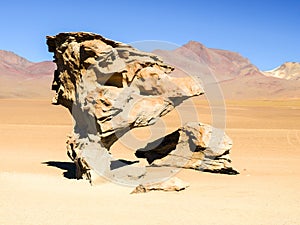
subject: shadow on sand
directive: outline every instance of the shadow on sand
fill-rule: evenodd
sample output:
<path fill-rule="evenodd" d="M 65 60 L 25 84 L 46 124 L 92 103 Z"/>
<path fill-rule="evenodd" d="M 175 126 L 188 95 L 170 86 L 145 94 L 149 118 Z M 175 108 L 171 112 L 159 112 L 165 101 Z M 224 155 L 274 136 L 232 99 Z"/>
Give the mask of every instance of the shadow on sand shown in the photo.
<path fill-rule="evenodd" d="M 41 163 L 51 167 L 55 167 L 65 171 L 63 174 L 64 177 L 70 179 L 77 179 L 76 176 L 76 167 L 75 163 L 71 162 L 65 162 L 53 161 L 49 161 L 47 162 L 43 162 Z M 116 169 L 136 163 L 140 162 L 138 161 L 129 161 L 124 159 L 120 159 L 118 160 L 112 161 L 111 164 L 110 169 L 112 170 Z"/>
<path fill-rule="evenodd" d="M 48 166 L 55 167 L 65 171 L 64 173 L 63 171 L 63 175 L 65 178 L 72 179 L 76 179 L 76 165 L 72 162 L 67 162 L 51 161 L 47 161 L 49 162 L 44 162 L 41 164 L 46 164 Z"/>

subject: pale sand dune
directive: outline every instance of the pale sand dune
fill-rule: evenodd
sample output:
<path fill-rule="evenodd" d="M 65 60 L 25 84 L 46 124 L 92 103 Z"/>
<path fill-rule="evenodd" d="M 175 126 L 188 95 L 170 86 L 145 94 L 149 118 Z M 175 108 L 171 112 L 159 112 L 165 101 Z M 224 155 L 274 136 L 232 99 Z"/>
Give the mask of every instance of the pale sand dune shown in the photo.
<path fill-rule="evenodd" d="M 152 192 L 145 194 L 129 195 L 133 188 L 118 185 L 99 178 L 93 187 L 86 181 L 65 178 L 62 173 L 69 171 L 53 166 L 48 166 L 42 162 L 54 161 L 59 167 L 70 166 L 65 150 L 65 137 L 71 130 L 72 122 L 68 112 L 62 107 L 50 105 L 50 101 L 40 100 L 0 100 L 0 194 L 0 224 L 190 224 L 298 224 L 300 220 L 299 208 L 300 202 L 300 104 L 296 101 L 253 101 L 227 102 L 227 134 L 235 141 L 231 154 L 233 165 L 241 174 L 237 176 L 203 173 L 190 170 L 182 170 L 178 176 L 192 185 L 186 190 L 178 193 Z M 204 101 L 195 100 L 197 106 L 201 115 L 199 119 L 204 122 L 211 122 L 209 109 Z M 114 146 L 113 153 L 118 152 L 120 157 L 131 157 L 132 151 L 123 146 L 121 142 Z M 164 120 L 168 126 L 167 133 L 178 125 L 176 111 Z M 142 140 L 149 136 L 148 128 L 144 128 L 144 135 L 136 134 Z"/>

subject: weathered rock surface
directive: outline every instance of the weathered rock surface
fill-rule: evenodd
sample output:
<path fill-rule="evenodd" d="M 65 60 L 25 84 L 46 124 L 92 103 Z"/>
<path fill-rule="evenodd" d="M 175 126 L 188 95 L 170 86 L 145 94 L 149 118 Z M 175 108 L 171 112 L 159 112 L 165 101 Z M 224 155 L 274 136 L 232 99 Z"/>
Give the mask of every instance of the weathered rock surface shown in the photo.
<path fill-rule="evenodd" d="M 97 34 L 81 32 L 61 33 L 55 36 L 47 36 L 49 51 L 54 53 L 54 61 L 57 65 L 57 69 L 54 74 L 52 89 L 57 93 L 52 103 L 62 105 L 68 108 L 75 121 L 73 135 L 67 140 L 68 155 L 76 164 L 78 178 L 85 176 L 90 179 L 89 170 L 93 169 L 103 175 L 116 179 L 121 179 L 126 176 L 138 182 L 147 175 L 147 170 L 136 171 L 126 163 L 116 163 L 109 151 L 110 147 L 124 134 L 132 128 L 153 125 L 158 119 L 172 110 L 184 100 L 191 97 L 204 94 L 202 87 L 197 81 L 190 77 L 172 77 L 173 67 L 164 63 L 159 57 L 153 54 L 140 51 L 128 45 L 107 39 Z M 164 139 L 175 149 L 170 155 L 170 149 L 158 150 L 159 154 L 166 157 L 157 158 L 154 166 L 165 166 L 186 167 L 220 172 L 230 168 L 230 161 L 227 157 L 232 142 L 222 132 L 220 146 L 213 148 L 211 144 L 213 137 L 209 134 L 213 128 L 199 123 L 195 124 L 191 123 L 173 133 L 169 142 L 168 136 Z M 191 166 L 183 165 L 174 154 L 182 148 L 186 154 L 193 156 L 193 146 L 196 146 L 195 154 L 202 154 L 199 160 Z M 147 145 L 149 151 L 144 155 L 151 164 L 153 156 L 158 154 L 156 149 L 152 150 Z M 178 161 L 170 164 L 169 161 Z M 137 155 L 142 153 L 138 150 Z M 175 140 L 178 135 L 179 140 Z M 125 168 L 130 168 L 127 172 Z"/>

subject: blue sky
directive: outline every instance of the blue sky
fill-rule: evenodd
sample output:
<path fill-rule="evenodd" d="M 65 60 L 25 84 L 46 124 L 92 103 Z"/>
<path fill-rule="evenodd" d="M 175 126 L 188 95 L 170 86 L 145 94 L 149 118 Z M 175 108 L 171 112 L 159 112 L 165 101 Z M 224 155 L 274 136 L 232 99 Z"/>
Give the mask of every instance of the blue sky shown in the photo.
<path fill-rule="evenodd" d="M 300 62 L 300 1 L 276 1 L 260 0 L 245 1 L 231 0 L 223 1 L 219 0 L 201 1 L 178 0 L 168 1 L 99 1 L 94 0 L 88 1 L 60 1 L 56 0 L 46 1 L 23 1 L 9 0 L 1 3 L 0 22 L 1 26 L 0 33 L 0 49 L 12 51 L 32 61 L 52 60 L 52 55 L 46 51 L 45 35 L 54 35 L 60 32 L 73 31 L 88 31 L 98 33 L 109 38 L 127 43 L 144 40 L 158 40 L 171 42 L 181 46 L 190 40 L 198 41 L 209 47 L 229 50 L 237 52 L 247 58 L 262 70 L 272 69 L 287 61 L 295 61 Z"/>

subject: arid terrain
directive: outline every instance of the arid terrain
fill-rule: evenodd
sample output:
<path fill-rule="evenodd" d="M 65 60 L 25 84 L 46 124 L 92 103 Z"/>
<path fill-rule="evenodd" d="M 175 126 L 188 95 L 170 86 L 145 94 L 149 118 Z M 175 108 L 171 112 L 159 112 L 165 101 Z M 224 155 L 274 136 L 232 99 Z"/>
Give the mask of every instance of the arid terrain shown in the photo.
<path fill-rule="evenodd" d="M 234 168 L 241 173 L 235 176 L 205 173 L 189 170 L 182 170 L 177 176 L 192 185 L 182 192 L 151 192 L 144 194 L 130 194 L 133 188 L 118 185 L 99 178 L 92 187 L 86 180 L 74 180 L 74 166 L 66 155 L 65 138 L 72 128 L 72 121 L 67 110 L 60 106 L 52 106 L 49 99 L 0 99 L 0 155 L 1 159 L 0 170 L 0 224 L 242 224 L 298 224 L 300 220 L 299 208 L 300 202 L 300 171 L 300 105 L 298 100 L 273 101 L 251 100 L 227 101 L 227 132 L 234 142 L 231 156 Z M 203 122 L 211 122 L 210 110 L 203 97 L 195 100 L 197 110 Z M 119 152 L 119 157 L 130 157 L 134 153 L 117 142 L 113 152 Z M 170 130 L 175 122 L 176 111 L 166 116 L 164 120 Z M 147 138 L 147 131 L 143 133 L 139 138 Z"/>
<path fill-rule="evenodd" d="M 55 93 L 50 91 L 55 66 L 52 62 L 32 63 L 10 52 L 0 51 L 0 168 L 0 224 L 136 224 L 277 224 L 299 224 L 300 218 L 299 208 L 300 202 L 300 108 L 298 71 L 294 72 L 291 80 L 267 77 L 246 59 L 239 55 L 228 51 L 209 49 L 199 43 L 191 42 L 184 47 L 194 49 L 199 61 L 207 64 L 220 82 L 226 101 L 226 132 L 233 141 L 231 153 L 232 166 L 241 173 L 235 176 L 199 172 L 194 170 L 182 170 L 176 176 L 190 183 L 190 187 L 180 192 L 169 192 L 155 191 L 144 194 L 130 194 L 134 187 L 122 186 L 108 181 L 103 178 L 97 178 L 92 186 L 85 180 L 75 180 L 75 164 L 66 156 L 66 137 L 72 130 L 73 123 L 69 112 L 61 106 L 51 105 L 51 99 Z M 212 125 L 213 120 L 209 103 L 203 95 L 186 102 L 176 110 L 162 117 L 161 124 L 132 130 L 133 139 L 126 139 L 126 135 L 113 145 L 111 151 L 116 158 L 127 159 L 134 159 L 134 151 L 155 138 L 151 132 L 163 125 L 166 133 L 172 132 L 185 122 L 195 118 L 193 110 L 197 112 L 198 120 Z M 287 64 L 267 75 L 272 76 L 290 77 L 285 71 L 292 71 Z M 173 53 L 190 54 L 183 47 Z M 161 51 L 161 55 L 167 58 L 168 53 Z"/>

